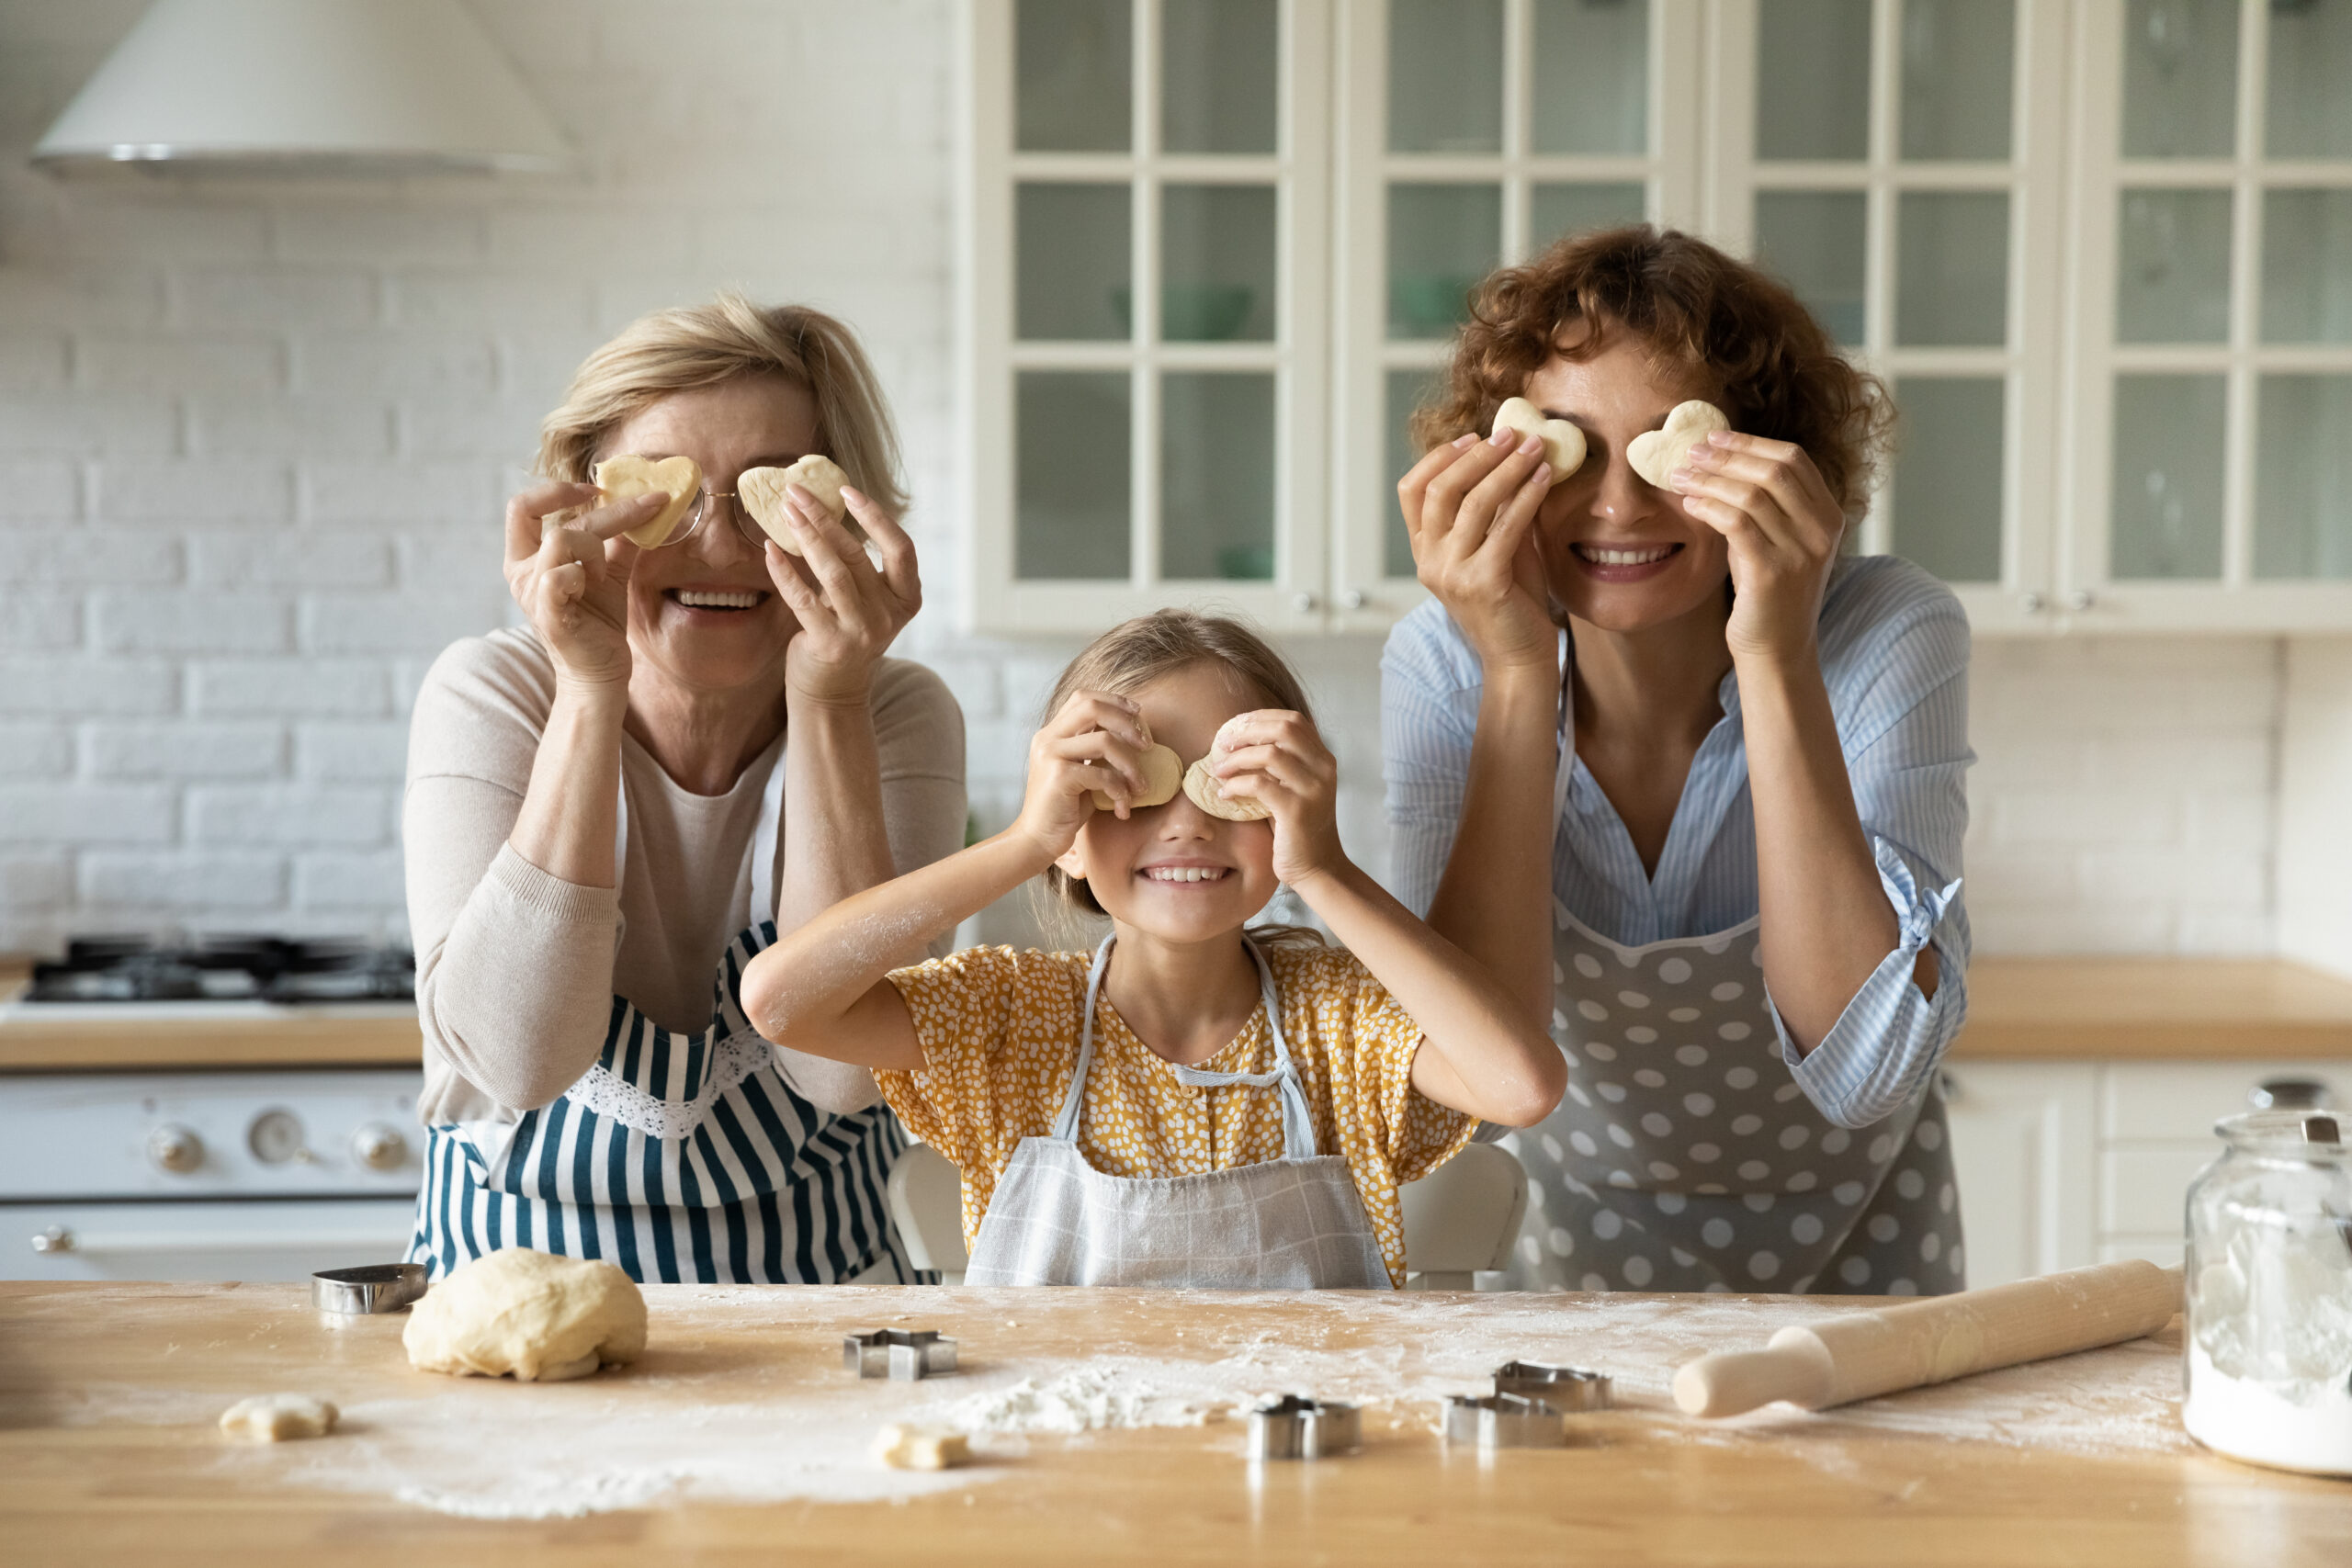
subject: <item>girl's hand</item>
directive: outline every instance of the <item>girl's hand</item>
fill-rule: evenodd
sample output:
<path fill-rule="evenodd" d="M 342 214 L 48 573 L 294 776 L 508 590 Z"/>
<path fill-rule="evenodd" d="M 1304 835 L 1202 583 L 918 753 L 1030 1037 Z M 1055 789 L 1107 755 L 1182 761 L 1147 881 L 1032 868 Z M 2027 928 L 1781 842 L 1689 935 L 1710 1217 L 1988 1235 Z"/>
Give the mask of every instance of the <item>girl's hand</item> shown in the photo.
<path fill-rule="evenodd" d="M 1336 761 L 1307 717 L 1286 710 L 1257 710 L 1230 718 L 1219 730 L 1210 757 L 1210 769 L 1229 796 L 1258 801 L 1272 809 L 1274 835 L 1272 867 L 1280 882 L 1295 886 L 1347 863 L 1336 824 Z"/>
<path fill-rule="evenodd" d="M 1419 579 L 1453 616 L 1488 672 L 1517 664 L 1554 671 L 1556 663 L 1556 632 L 1550 617 L 1548 588 L 1532 531 L 1537 513 L 1553 482 L 1540 440 L 1504 430 L 1497 439 L 1466 434 L 1425 455 L 1397 485 Z"/>
<path fill-rule="evenodd" d="M 1137 704 L 1126 696 L 1082 691 L 1073 694 L 1032 740 L 1023 805 L 1015 825 L 1051 860 L 1068 852 L 1094 807 L 1087 795 L 1101 790 L 1121 804 L 1143 794 L 1148 784 L 1139 758 L 1152 742 Z"/>
<path fill-rule="evenodd" d="M 1668 477 L 1689 514 L 1713 527 L 1727 540 L 1735 599 L 1725 635 L 1736 661 L 1779 660 L 1813 657 L 1821 604 L 1845 526 L 1843 513 L 1805 451 L 1792 444 L 1729 432 L 1717 432 L 1691 450 L 1683 467 Z"/>
<path fill-rule="evenodd" d="M 797 484 L 787 491 L 788 519 L 804 553 L 797 560 L 770 541 L 763 552 L 770 579 L 801 626 L 786 649 L 787 687 L 793 694 L 822 703 L 854 705 L 866 701 L 875 665 L 922 605 L 922 594 L 914 547 L 899 525 L 861 492 L 845 485 L 842 495 L 882 558 L 878 570 L 854 535 Z"/>
<path fill-rule="evenodd" d="M 597 507 L 601 492 L 594 485 L 555 481 L 533 487 L 511 499 L 506 514 L 504 573 L 513 597 L 528 616 L 556 663 L 560 678 L 577 684 L 626 689 L 632 665 L 628 640 L 628 588 L 639 549 L 619 535 L 651 521 L 669 499 L 658 492 Z M 559 515 L 583 507 L 594 508 L 573 517 Z"/>

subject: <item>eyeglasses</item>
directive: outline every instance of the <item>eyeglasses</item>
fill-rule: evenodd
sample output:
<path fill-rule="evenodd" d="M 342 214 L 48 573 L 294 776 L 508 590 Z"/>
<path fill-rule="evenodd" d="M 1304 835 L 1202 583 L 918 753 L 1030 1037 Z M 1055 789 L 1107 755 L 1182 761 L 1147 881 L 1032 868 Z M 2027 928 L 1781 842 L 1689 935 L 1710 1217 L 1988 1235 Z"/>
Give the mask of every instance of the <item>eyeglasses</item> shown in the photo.
<path fill-rule="evenodd" d="M 696 492 L 681 525 L 656 547 L 668 547 L 681 543 L 697 531 L 707 516 L 715 511 L 731 512 L 738 533 L 755 551 L 762 551 L 769 537 L 751 517 L 735 492 L 711 491 L 707 484 Z M 731 506 L 714 508 L 713 502 L 732 502 Z"/>

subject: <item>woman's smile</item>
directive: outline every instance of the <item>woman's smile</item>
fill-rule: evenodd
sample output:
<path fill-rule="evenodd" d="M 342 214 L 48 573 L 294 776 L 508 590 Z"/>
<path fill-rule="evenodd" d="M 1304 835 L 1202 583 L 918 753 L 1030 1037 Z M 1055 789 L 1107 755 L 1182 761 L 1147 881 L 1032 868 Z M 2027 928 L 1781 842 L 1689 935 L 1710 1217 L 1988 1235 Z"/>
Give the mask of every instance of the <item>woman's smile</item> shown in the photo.
<path fill-rule="evenodd" d="M 1569 552 L 1588 577 L 1607 583 L 1627 583 L 1645 581 L 1668 570 L 1671 562 L 1685 547 L 1679 542 L 1639 545 L 1610 545 L 1587 540 L 1570 544 Z"/>
<path fill-rule="evenodd" d="M 726 616 L 759 609 L 775 595 L 768 590 L 673 587 L 662 591 L 667 602 L 689 612 Z"/>

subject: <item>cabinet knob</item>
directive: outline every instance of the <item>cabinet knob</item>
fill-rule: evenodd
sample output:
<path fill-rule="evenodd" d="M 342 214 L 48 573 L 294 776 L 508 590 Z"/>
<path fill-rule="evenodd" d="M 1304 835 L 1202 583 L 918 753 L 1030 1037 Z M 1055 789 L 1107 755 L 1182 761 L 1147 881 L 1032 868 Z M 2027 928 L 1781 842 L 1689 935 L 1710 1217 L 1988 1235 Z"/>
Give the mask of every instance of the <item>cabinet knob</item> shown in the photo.
<path fill-rule="evenodd" d="M 2070 610 L 2076 612 L 2088 611 L 2096 602 L 2094 594 L 2088 590 L 2079 589 L 2071 592 L 2067 598 L 2067 605 Z"/>
<path fill-rule="evenodd" d="M 1318 607 L 1319 600 L 1316 594 L 1306 592 L 1299 592 L 1293 596 L 1292 603 L 1294 610 L 1301 614 L 1312 613 Z"/>
<path fill-rule="evenodd" d="M 1362 589 L 1351 588 L 1342 592 L 1339 598 L 1340 606 L 1345 611 L 1358 611 L 1363 609 L 1368 602 L 1367 596 Z"/>
<path fill-rule="evenodd" d="M 76 1249 L 77 1240 L 74 1232 L 63 1226 L 52 1225 L 31 1237 L 31 1248 L 37 1254 L 70 1253 Z"/>
<path fill-rule="evenodd" d="M 407 1153 L 406 1140 L 398 1130 L 380 1122 L 372 1122 L 360 1127 L 352 1137 L 352 1152 L 356 1162 L 366 1168 L 378 1171 L 390 1171 L 398 1168 L 404 1163 Z"/>
<path fill-rule="evenodd" d="M 197 1170 L 204 1161 L 204 1147 L 201 1138 L 192 1130 L 178 1124 L 166 1124 L 153 1130 L 147 1142 L 147 1152 L 152 1163 L 165 1173 L 186 1174 Z"/>
<path fill-rule="evenodd" d="M 2041 593 L 2035 592 L 2028 592 L 2021 595 L 2020 604 L 2023 612 L 2029 615 L 2040 614 L 2045 607 L 2045 599 Z"/>

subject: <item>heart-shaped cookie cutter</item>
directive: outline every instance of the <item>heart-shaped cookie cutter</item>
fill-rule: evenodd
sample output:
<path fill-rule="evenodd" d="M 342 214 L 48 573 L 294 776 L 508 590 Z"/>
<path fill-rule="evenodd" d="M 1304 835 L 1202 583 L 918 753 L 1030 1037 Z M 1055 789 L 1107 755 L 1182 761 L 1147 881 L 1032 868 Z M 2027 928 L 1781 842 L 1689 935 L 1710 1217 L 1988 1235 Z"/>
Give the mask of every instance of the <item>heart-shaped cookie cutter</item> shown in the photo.
<path fill-rule="evenodd" d="M 1493 1375 L 1495 1393 L 1537 1399 L 1563 1412 L 1603 1411 L 1611 1407 L 1613 1383 L 1609 1374 L 1575 1368 L 1514 1360 L 1497 1368 Z"/>

